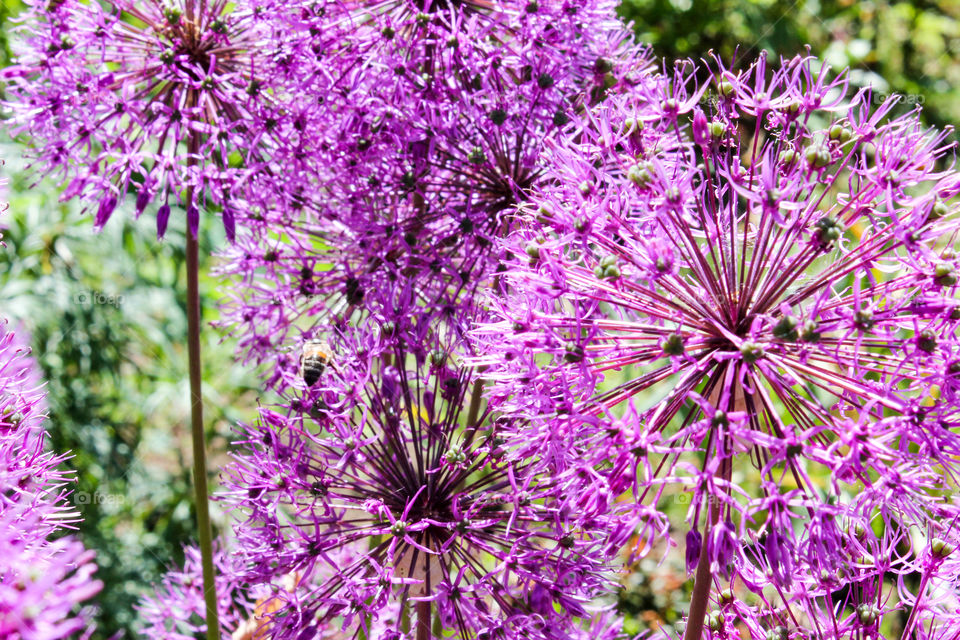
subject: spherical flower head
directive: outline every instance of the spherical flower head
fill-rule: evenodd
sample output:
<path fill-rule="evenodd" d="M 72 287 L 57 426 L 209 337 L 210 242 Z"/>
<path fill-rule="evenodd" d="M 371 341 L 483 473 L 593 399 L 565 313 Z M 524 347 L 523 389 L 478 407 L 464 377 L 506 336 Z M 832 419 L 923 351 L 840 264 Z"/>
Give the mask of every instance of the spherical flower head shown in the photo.
<path fill-rule="evenodd" d="M 53 174 L 67 184 L 64 198 L 80 196 L 95 206 L 95 226 L 100 229 L 129 194 L 133 194 L 136 216 L 156 200 L 161 201 L 157 212 L 158 236 L 165 232 L 171 199 L 178 201 L 187 187 L 197 194 L 187 202 L 189 227 L 195 235 L 199 217 L 197 203 L 208 200 L 222 205 L 227 232 L 232 235 L 233 221 L 229 199 L 243 160 L 229 154 L 244 149 L 240 140 L 245 123 L 259 108 L 257 68 L 253 58 L 264 32 L 254 3 L 199 2 L 188 0 L 111 3 L 109 11 L 98 2 L 33 2 L 19 20 L 16 65 L 5 70 L 11 133 L 29 138 L 39 171 Z"/>
<path fill-rule="evenodd" d="M 29 348 L 24 340 L 14 332 L 3 330 L 0 334 L 0 483 L 5 489 L 0 500 L 0 611 L 0 636 L 17 640 L 58 640 L 84 630 L 89 624 L 87 613 L 78 613 L 79 606 L 97 593 L 103 585 L 92 577 L 96 569 L 91 552 L 86 551 L 81 543 L 68 536 L 49 539 L 78 520 L 78 514 L 67 502 L 72 474 L 60 468 L 66 457 L 45 450 L 44 405 L 37 366 L 29 356 Z"/>
<path fill-rule="evenodd" d="M 239 556 L 222 548 L 215 551 L 214 560 L 216 571 L 220 621 L 225 633 L 234 640 L 264 640 L 271 636 L 270 616 L 304 588 L 300 574 L 290 574 L 272 583 L 251 584 L 244 580 L 245 569 Z M 189 640 L 205 632 L 205 604 L 203 595 L 201 559 L 199 550 L 194 547 L 186 547 L 184 566 L 167 573 L 152 595 L 145 596 L 138 607 L 146 636 L 172 640 Z"/>
<path fill-rule="evenodd" d="M 693 85 L 693 74 L 674 77 L 657 115 L 641 134 L 676 142 L 667 154 L 655 140 L 634 142 L 633 161 L 624 156 L 632 141 L 614 137 L 609 115 L 585 138 L 616 141 L 586 157 L 574 146 L 554 173 L 556 180 L 530 207 L 527 223 L 505 246 L 515 258 L 504 279 L 515 295 L 499 303 L 502 321 L 480 327 L 475 335 L 488 343 L 488 355 L 476 360 L 490 367 L 501 394 L 543 407 L 543 390 L 558 380 L 581 379 L 553 399 L 555 410 L 598 416 L 598 421 L 581 421 L 584 441 L 620 403 L 631 398 L 647 400 L 640 424 L 669 451 L 652 486 L 687 480 L 695 495 L 688 514 L 695 528 L 710 522 L 703 540 L 715 571 L 749 573 L 742 552 L 751 527 L 763 525 L 761 563 L 770 571 L 756 578 L 789 589 L 803 573 L 797 560 L 794 516 L 771 520 L 775 504 L 788 504 L 780 513 L 816 507 L 824 498 L 806 469 L 812 464 L 826 469 L 840 487 L 859 496 L 851 505 L 859 522 L 870 513 L 899 514 L 903 526 L 932 527 L 955 468 L 956 434 L 944 428 L 943 411 L 955 417 L 955 401 L 939 388 L 956 354 L 954 243 L 960 224 L 950 203 L 960 189 L 945 133 L 922 128 L 916 112 L 893 118 L 891 101 L 872 108 L 868 94 L 845 95 L 844 75 L 833 81 L 811 58 L 797 58 L 770 74 L 761 62 L 738 75 L 721 68 L 710 84 L 721 87 L 720 98 L 702 107 L 693 99 L 710 87 Z M 735 479 L 734 470 L 752 462 L 765 481 L 756 487 Z M 584 175 L 605 186 L 594 191 L 579 189 Z M 635 113 L 620 113 L 624 129 L 634 130 Z M 552 436 L 546 427 L 529 439 L 539 444 Z M 701 462 L 687 465 L 690 450 L 702 452 Z M 678 115 L 692 112 L 692 127 Z"/>
<path fill-rule="evenodd" d="M 284 412 L 264 411 L 261 426 L 249 428 L 249 448 L 230 471 L 228 494 L 251 517 L 236 529 L 241 549 L 257 580 L 279 572 L 299 571 L 307 579 L 336 568 L 292 606 L 278 610 L 271 622 L 292 638 L 304 617 L 323 622 L 338 619 L 352 628 L 367 628 L 390 603 L 428 602 L 445 627 L 462 638 L 521 629 L 533 637 L 548 637 L 550 628 L 587 615 L 583 602 L 606 585 L 607 564 L 619 548 L 608 533 L 623 524 L 606 508 L 580 509 L 573 504 L 582 497 L 569 494 L 573 475 L 528 473 L 529 461 L 516 457 L 499 437 L 495 410 L 481 400 L 472 371 L 461 367 L 455 343 L 438 338 L 426 323 L 396 316 L 370 332 L 347 333 L 329 344 L 331 359 L 314 385 L 292 400 Z M 354 555 L 350 561 L 336 561 L 342 552 Z"/>
<path fill-rule="evenodd" d="M 97 568 L 93 561 L 93 552 L 85 550 L 82 543 L 70 537 L 63 537 L 50 541 L 31 533 L 32 526 L 42 530 L 46 527 L 42 506 L 30 512 L 20 515 L 9 511 L 0 512 L 0 605 L 5 614 L 0 619 L 0 636 L 14 640 L 61 640 L 83 631 L 90 625 L 85 615 L 77 615 L 77 610 L 101 590 L 103 584 L 92 577 Z"/>
<path fill-rule="evenodd" d="M 403 242 L 382 246 L 378 233 L 355 232 L 341 224 L 290 224 L 271 222 L 271 229 L 285 228 L 284 242 L 245 230 L 238 235 L 236 243 L 224 252 L 219 274 L 234 280 L 227 290 L 229 298 L 223 308 L 221 326 L 235 333 L 248 362 L 264 364 L 266 385 L 282 392 L 298 384 L 301 352 L 307 341 L 329 339 L 346 326 L 362 326 L 369 318 L 400 314 L 416 315 L 423 323 L 436 322 L 465 332 L 471 320 L 473 292 L 482 284 L 468 271 L 462 272 L 448 259 L 441 260 L 431 253 L 430 245 L 415 248 Z"/>
<path fill-rule="evenodd" d="M 272 360 L 303 331 L 315 337 L 327 331 L 332 315 L 364 308 L 370 298 L 360 298 L 386 279 L 416 280 L 425 300 L 437 298 L 433 281 L 467 299 L 476 288 L 476 283 L 498 267 L 494 241 L 510 227 L 513 210 L 539 181 L 549 160 L 546 154 L 551 138 L 571 135 L 581 105 L 624 90 L 644 77 L 649 66 L 645 50 L 630 44 L 629 32 L 616 22 L 613 3 L 602 0 L 585 3 L 431 2 L 326 3 L 322 12 L 315 7 L 276 7 L 291 27 L 282 55 L 274 56 L 270 75 L 277 112 L 253 125 L 270 129 L 279 142 L 270 169 L 251 178 L 262 196 L 256 216 L 282 211 L 283 232 L 243 240 L 227 257 L 225 271 L 252 284 L 236 290 L 226 321 L 241 337 L 241 346 L 254 360 Z M 258 256 L 276 258 L 272 264 L 262 264 Z"/>

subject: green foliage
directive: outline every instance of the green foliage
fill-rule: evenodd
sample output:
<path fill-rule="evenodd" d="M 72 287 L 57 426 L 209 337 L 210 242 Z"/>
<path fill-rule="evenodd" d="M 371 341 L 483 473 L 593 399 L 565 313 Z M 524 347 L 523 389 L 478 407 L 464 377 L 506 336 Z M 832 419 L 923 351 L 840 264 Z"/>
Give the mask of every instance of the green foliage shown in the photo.
<path fill-rule="evenodd" d="M 960 120 L 960 4 L 946 0 L 927 2 L 902 2 L 839 0 L 800 0 L 794 3 L 775 0 L 623 0 L 620 10 L 625 19 L 633 20 L 638 37 L 667 59 L 704 57 L 712 50 L 728 62 L 735 59 L 746 63 L 764 51 L 774 58 L 805 52 L 805 46 L 836 69 L 851 66 L 851 80 L 857 86 L 872 86 L 877 92 L 900 94 L 907 105 L 923 104 L 927 122 L 942 127 Z"/>
<path fill-rule="evenodd" d="M 0 253 L 0 307 L 2 314 L 31 335 L 33 348 L 47 383 L 49 446 L 56 451 L 71 451 L 74 457 L 66 464 L 78 475 L 73 500 L 84 519 L 78 532 L 86 545 L 97 551 L 98 576 L 106 584 L 99 598 L 98 639 L 135 626 L 137 598 L 173 563 L 181 562 L 181 546 L 194 538 L 189 431 L 183 236 L 183 212 L 174 212 L 166 242 L 156 243 L 153 219 L 147 215 L 135 223 L 128 211 L 118 211 L 101 234 L 93 233 L 91 215 L 83 215 L 78 205 L 57 203 L 58 187 L 45 180 L 34 188 L 29 173 L 13 171 L 8 198 L 11 208 L 1 217 L 7 249 Z M 232 364 L 232 346 L 208 329 L 204 342 L 206 414 L 212 453 L 211 468 L 217 470 L 234 424 L 253 419 L 256 405 L 255 375 Z M 200 281 L 206 323 L 216 317 L 217 282 L 208 276 Z M 201 239 L 202 256 L 224 243 L 219 223 L 211 220 L 211 233 Z M 20 150 L 9 144 L 2 148 L 8 174 Z M 207 259 L 201 269 L 206 273 L 213 259 Z"/>

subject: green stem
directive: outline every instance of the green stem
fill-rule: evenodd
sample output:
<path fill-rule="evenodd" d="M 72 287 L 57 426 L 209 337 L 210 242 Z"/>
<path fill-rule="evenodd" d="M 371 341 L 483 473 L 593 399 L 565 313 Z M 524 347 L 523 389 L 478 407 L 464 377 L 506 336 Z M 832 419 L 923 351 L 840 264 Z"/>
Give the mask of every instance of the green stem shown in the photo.
<path fill-rule="evenodd" d="M 721 508 L 717 499 L 711 495 L 707 497 L 708 512 L 701 542 L 701 546 L 689 612 L 683 640 L 701 640 L 710 595 L 714 580 L 710 567 L 708 548 L 712 529 L 719 521 L 721 513 Z M 729 480 L 732 470 L 732 465 L 729 457 L 721 460 L 717 476 Z M 714 434 L 718 440 L 717 451 L 720 456 L 723 450 L 719 444 L 720 434 Z"/>
<path fill-rule="evenodd" d="M 188 348 L 194 483 L 198 533 L 201 554 L 208 640 L 220 640 L 220 631 L 214 570 L 212 542 L 212 529 L 209 511 L 209 495 L 205 451 L 206 445 L 204 427 L 201 387 L 202 383 L 202 371 L 200 350 L 201 312 L 199 292 L 199 240 L 191 232 L 188 214 L 186 224 L 186 245 Z M 196 133 L 190 137 L 188 164 L 195 163 L 200 141 Z M 187 210 L 194 205 L 193 188 L 188 188 L 186 196 Z"/>
<path fill-rule="evenodd" d="M 194 464 L 193 468 L 197 521 L 202 560 L 204 595 L 206 606 L 207 640 L 220 640 L 212 545 L 212 529 L 209 511 L 209 499 L 201 391 L 200 324 L 201 320 L 198 279 L 199 267 L 199 255 L 198 239 L 192 236 L 188 228 L 186 246 L 188 337 L 189 372 L 190 384 L 192 444 Z"/>

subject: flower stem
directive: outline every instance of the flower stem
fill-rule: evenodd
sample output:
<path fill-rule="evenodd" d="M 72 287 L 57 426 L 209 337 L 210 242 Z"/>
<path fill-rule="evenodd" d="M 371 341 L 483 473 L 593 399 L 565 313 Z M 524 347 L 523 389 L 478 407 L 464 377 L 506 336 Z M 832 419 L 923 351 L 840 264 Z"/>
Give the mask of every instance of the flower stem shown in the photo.
<path fill-rule="evenodd" d="M 712 518 L 708 517 L 704 529 L 691 602 L 684 635 L 684 640 L 701 640 L 713 577 L 710 570 L 710 564 L 708 556 L 708 542 L 712 526 Z"/>
<path fill-rule="evenodd" d="M 200 350 L 201 313 L 199 293 L 199 241 L 190 228 L 189 215 L 187 215 L 186 245 L 188 348 L 194 483 L 198 533 L 202 562 L 203 582 L 208 640 L 220 640 L 220 634 L 212 546 L 212 529 L 209 511 L 209 497 L 205 451 L 206 446 L 203 419 L 201 387 L 202 377 Z M 194 160 L 199 141 L 194 134 L 190 139 L 191 156 L 189 162 Z M 187 208 L 193 206 L 194 194 L 192 188 L 188 188 L 186 200 Z"/>
<path fill-rule="evenodd" d="M 418 601 L 416 604 L 417 622 L 416 633 L 416 640 L 430 640 L 431 636 L 431 603 L 428 601 Z"/>
<path fill-rule="evenodd" d="M 482 398 L 483 386 L 483 381 L 479 379 L 475 381 L 470 400 L 470 404 L 468 410 L 467 427 L 475 427 L 479 413 L 480 406 Z"/>
<path fill-rule="evenodd" d="M 720 521 L 721 507 L 718 500 L 713 495 L 707 495 L 708 512 L 701 542 L 701 546 L 689 612 L 683 640 L 701 640 L 713 579 L 708 551 L 712 527 Z M 721 457 L 717 476 L 728 480 L 732 471 L 732 466 L 729 458 Z M 717 454 L 723 456 L 722 433 L 714 433 L 713 437 L 717 440 Z M 744 407 L 743 400 L 739 400 L 739 405 L 735 400 L 733 404 L 737 409 Z M 713 403 L 715 398 L 719 391 L 715 391 Z"/>

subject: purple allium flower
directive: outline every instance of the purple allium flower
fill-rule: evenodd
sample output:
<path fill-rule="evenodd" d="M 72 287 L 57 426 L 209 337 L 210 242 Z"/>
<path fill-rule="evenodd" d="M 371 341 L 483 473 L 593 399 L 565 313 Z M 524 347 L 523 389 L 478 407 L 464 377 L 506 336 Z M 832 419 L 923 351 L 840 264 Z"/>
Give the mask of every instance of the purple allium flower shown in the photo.
<path fill-rule="evenodd" d="M 100 591 L 102 584 L 91 577 L 96 569 L 92 552 L 86 551 L 81 543 L 68 536 L 50 540 L 51 536 L 71 527 L 80 517 L 67 501 L 72 475 L 59 468 L 67 457 L 45 451 L 44 406 L 37 367 L 29 357 L 29 348 L 15 333 L 3 330 L 0 334 L 0 488 L 0 593 L 0 637 L 16 640 L 56 640 L 70 636 L 89 626 L 88 613 L 79 606 Z"/>
<path fill-rule="evenodd" d="M 68 536 L 51 541 L 34 534 L 33 527 L 42 530 L 48 526 L 49 520 L 42 505 L 21 515 L 7 509 L 0 513 L 0 612 L 0 637 L 12 640 L 57 640 L 72 636 L 88 627 L 88 611 L 79 610 L 80 606 L 98 593 L 103 586 L 92 577 L 96 569 L 92 551 L 85 550 L 82 543 Z"/>
<path fill-rule="evenodd" d="M 741 587 L 721 590 L 712 599 L 706 625 L 709 638 L 746 637 L 737 633 L 749 632 L 749 637 L 773 640 L 809 638 L 832 640 L 855 637 L 897 640 L 916 638 L 927 640 L 944 640 L 960 634 L 960 618 L 957 595 L 960 591 L 956 569 L 956 520 L 935 535 L 921 536 L 885 526 L 881 536 L 861 525 L 846 527 L 843 543 L 850 546 L 850 560 L 836 571 L 824 573 L 812 582 L 804 571 L 805 584 L 796 589 L 778 590 L 775 598 L 758 596 Z"/>
<path fill-rule="evenodd" d="M 584 3 L 485 2 L 481 3 L 379 3 L 359 9 L 355 3 L 331 3 L 321 12 L 298 6 L 282 12 L 291 25 L 284 55 L 273 57 L 278 113 L 268 121 L 279 143 L 270 169 L 253 177 L 263 195 L 253 216 L 265 219 L 272 234 L 251 233 L 226 255 L 224 273 L 243 279 L 246 286 L 234 288 L 225 323 L 235 329 L 245 350 L 256 360 L 273 359 L 281 346 L 297 342 L 304 327 L 315 338 L 343 314 L 376 312 L 361 295 L 395 279 L 419 279 L 423 300 L 469 298 L 480 280 L 498 266 L 493 242 L 509 228 L 512 211 L 544 174 L 546 141 L 571 134 L 582 106 L 645 80 L 649 66 L 646 51 L 631 44 L 629 32 L 617 23 L 612 2 L 601 0 Z"/>
<path fill-rule="evenodd" d="M 245 450 L 229 472 L 228 497 L 248 518 L 237 526 L 238 545 L 250 568 L 250 579 L 262 581 L 296 571 L 313 586 L 270 619 L 281 637 L 294 637 L 306 625 L 338 620 L 347 629 L 367 629 L 389 603 L 407 603 L 434 613 L 443 627 L 463 638 L 522 633 L 527 637 L 554 637 L 575 618 L 588 617 L 587 599 L 609 586 L 608 565 L 632 533 L 632 512 L 589 497 L 606 491 L 604 477 L 586 467 L 552 474 L 541 471 L 502 442 L 498 434 L 505 417 L 483 401 L 472 370 L 459 367 L 460 348 L 419 317 L 397 314 L 370 331 L 345 330 L 328 344 L 332 355 L 319 380 L 281 411 L 263 410 L 260 424 L 248 428 Z"/>
<path fill-rule="evenodd" d="M 220 602 L 220 621 L 224 636 L 233 640 L 265 640 L 271 636 L 269 617 L 297 591 L 304 589 L 295 573 L 275 583 L 248 585 L 242 578 L 244 571 L 241 559 L 231 551 L 216 551 L 215 557 L 218 598 Z M 206 632 L 200 551 L 193 546 L 185 549 L 185 561 L 182 569 L 169 571 L 153 595 L 145 597 L 138 608 L 144 624 L 143 632 L 147 637 L 168 640 L 190 640 Z"/>
<path fill-rule="evenodd" d="M 68 184 L 62 197 L 80 196 L 96 205 L 95 226 L 100 229 L 129 192 L 135 196 L 135 211 L 138 216 L 155 200 L 161 201 L 157 215 L 158 236 L 165 232 L 171 201 L 179 200 L 185 187 L 195 189 L 198 197 L 222 205 L 224 221 L 229 234 L 233 233 L 232 191 L 245 162 L 253 159 L 230 156 L 247 148 L 241 137 L 264 99 L 259 90 L 255 56 L 269 30 L 261 22 L 255 3 L 198 2 L 191 0 L 133 2 L 118 0 L 106 7 L 97 2 L 34 0 L 18 19 L 17 65 L 5 70 L 7 106 L 12 112 L 11 132 L 29 137 L 39 172 L 50 173 Z M 195 232 L 199 211 L 195 201 L 186 203 L 191 230 Z"/>
<path fill-rule="evenodd" d="M 504 249 L 514 257 L 504 280 L 512 295 L 494 302 L 502 319 L 475 331 L 489 353 L 475 361 L 491 367 L 498 391 L 515 409 L 546 416 L 523 425 L 531 450 L 556 441 L 557 456 L 612 455 L 608 448 L 570 444 L 572 435 L 593 446 L 617 405 L 630 398 L 649 408 L 639 414 L 638 429 L 656 446 L 635 452 L 636 469 L 656 468 L 638 499 L 659 501 L 665 484 L 685 484 L 694 491 L 689 516 L 692 528 L 705 530 L 698 561 L 709 560 L 706 578 L 741 577 L 759 590 L 770 582 L 785 593 L 812 589 L 807 567 L 850 566 L 852 546 L 836 549 L 837 535 L 820 519 L 803 528 L 830 496 L 851 496 L 839 517 L 864 528 L 881 516 L 892 528 L 925 530 L 956 517 L 956 507 L 944 500 L 957 469 L 956 401 L 939 389 L 957 354 L 957 260 L 953 245 L 960 230 L 952 201 L 960 192 L 947 133 L 922 128 L 915 112 L 893 117 L 893 99 L 872 109 L 869 90 L 848 96 L 843 74 L 834 80 L 812 58 L 795 58 L 771 74 L 761 61 L 742 73 L 719 68 L 708 86 L 695 86 L 690 69 L 681 65 L 667 89 L 646 83 L 619 112 L 601 104 L 591 130 L 553 155 L 559 162 Z M 880 561 L 857 566 L 864 581 L 901 568 Z M 815 481 L 812 465 L 830 473 L 830 487 Z M 556 415 L 569 414 L 571 427 L 558 432 Z M 718 97 L 703 103 L 698 100 L 711 86 Z M 599 141 L 585 153 L 581 141 Z M 735 473 L 754 466 L 749 477 Z M 801 559 L 801 547 L 815 554 Z"/>

